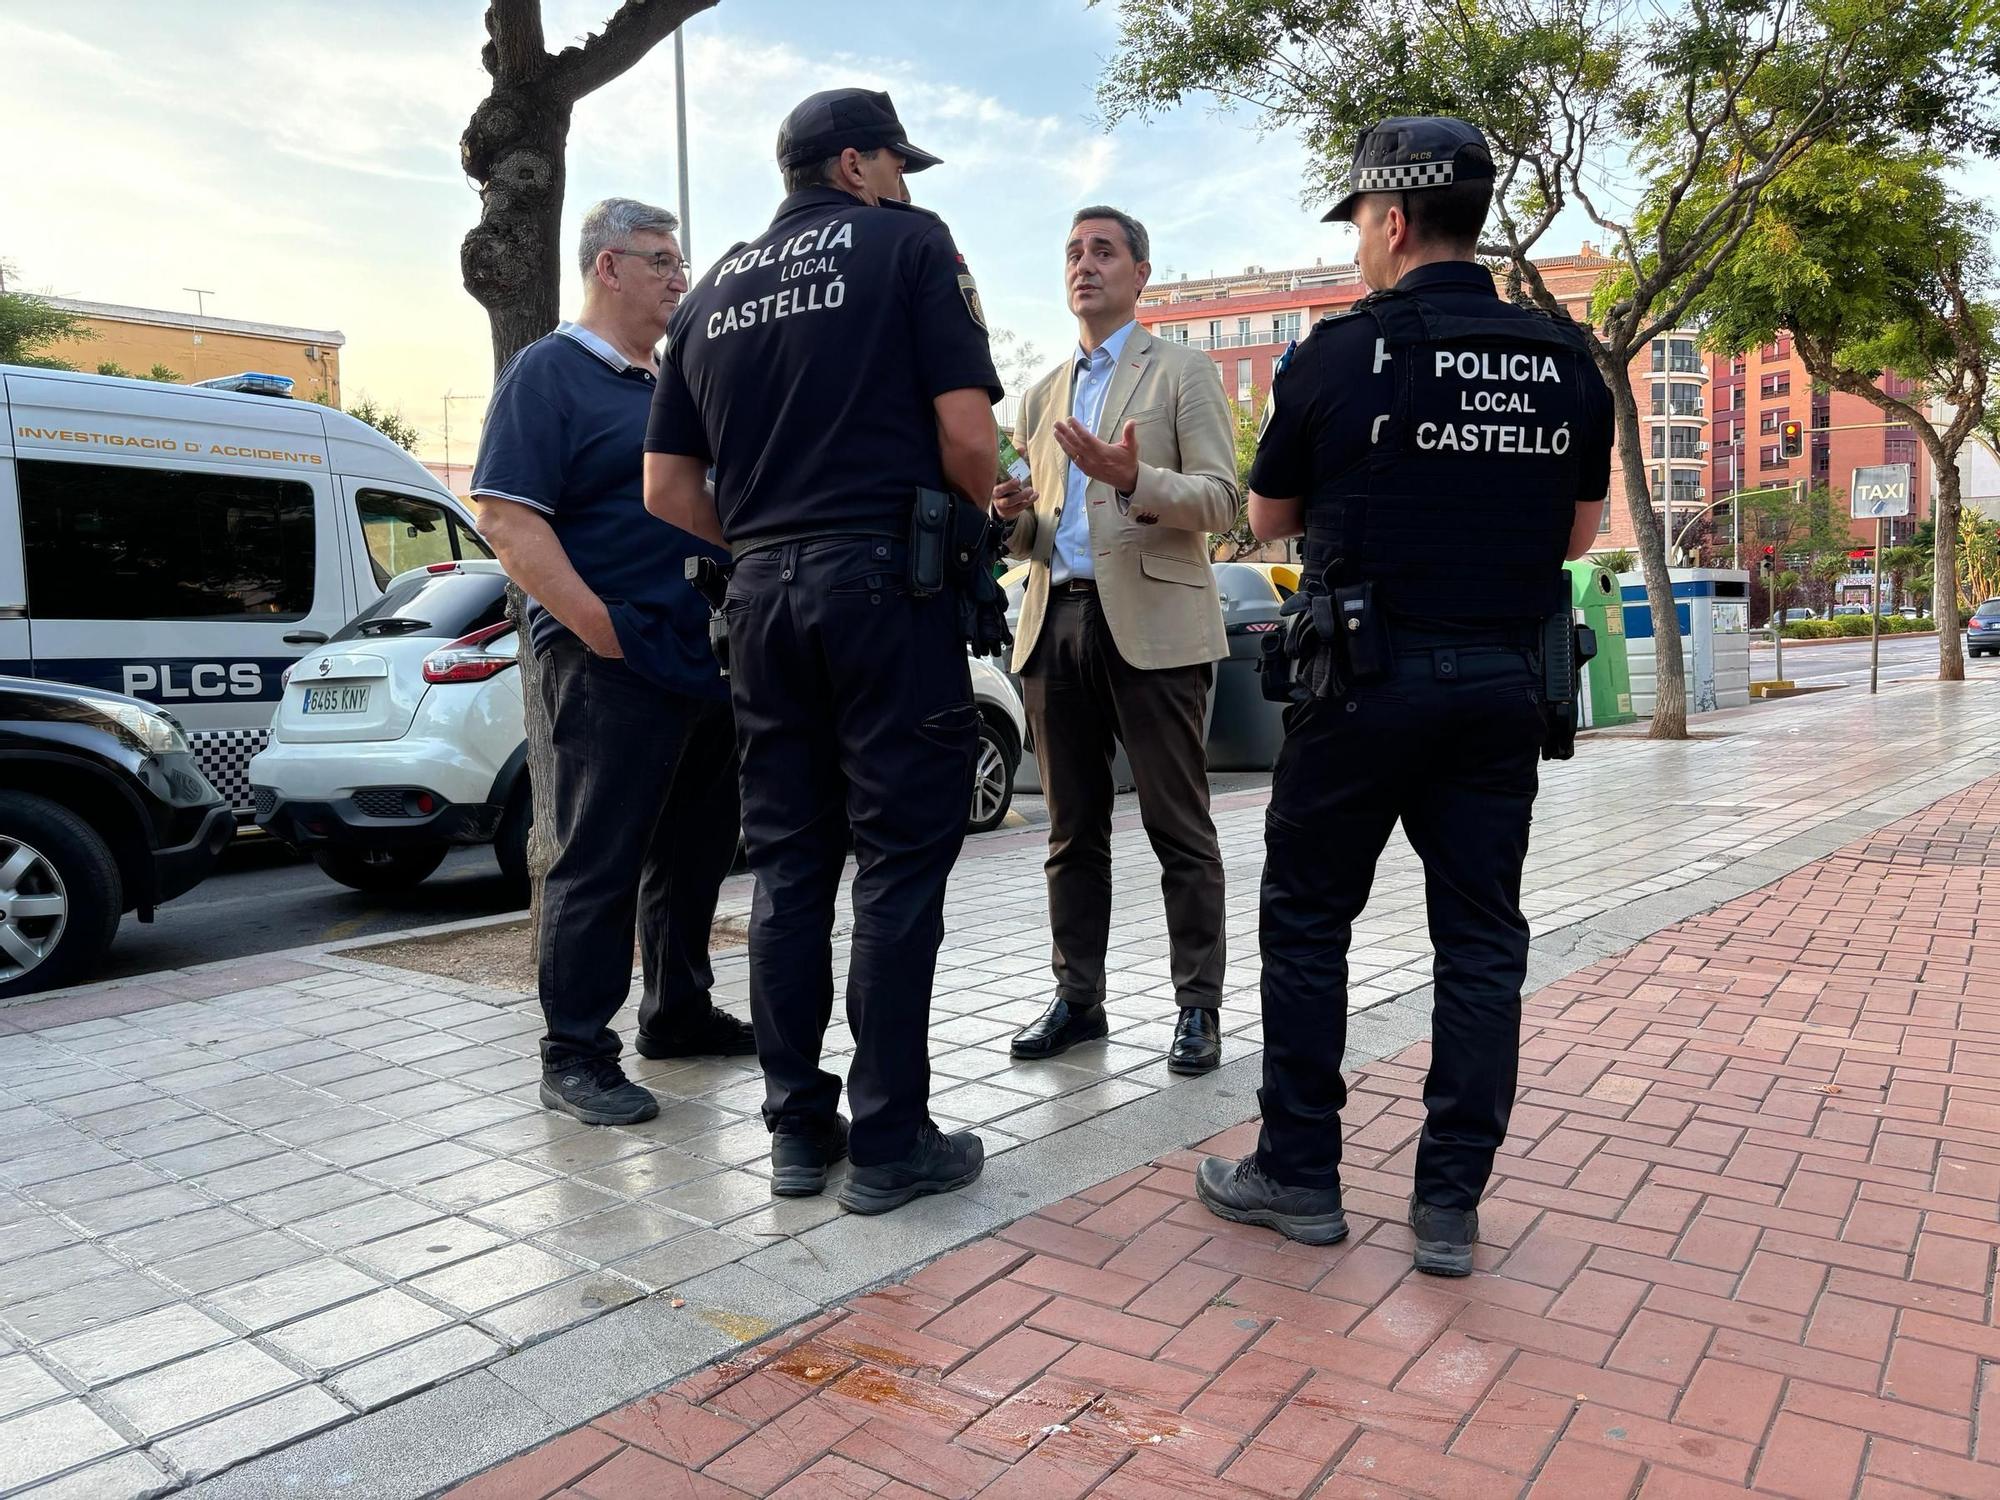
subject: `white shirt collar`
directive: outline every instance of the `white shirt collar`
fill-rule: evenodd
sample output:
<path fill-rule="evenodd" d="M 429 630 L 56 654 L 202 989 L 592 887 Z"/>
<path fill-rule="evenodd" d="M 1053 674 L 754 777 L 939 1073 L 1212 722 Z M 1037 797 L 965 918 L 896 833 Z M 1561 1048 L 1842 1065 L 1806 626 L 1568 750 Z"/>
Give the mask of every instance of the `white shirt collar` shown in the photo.
<path fill-rule="evenodd" d="M 1123 349 L 1137 326 L 1136 319 L 1127 323 L 1103 340 L 1098 347 L 1105 355 L 1107 362 L 1114 364 L 1122 355 Z M 1074 362 L 1089 365 L 1095 357 L 1093 352 L 1086 352 L 1079 343 L 1073 354 Z"/>
<path fill-rule="evenodd" d="M 636 368 L 644 370 L 644 366 L 635 365 L 610 343 L 597 334 L 580 324 L 565 320 L 557 324 L 556 332 L 571 339 L 595 355 L 620 373 Z"/>

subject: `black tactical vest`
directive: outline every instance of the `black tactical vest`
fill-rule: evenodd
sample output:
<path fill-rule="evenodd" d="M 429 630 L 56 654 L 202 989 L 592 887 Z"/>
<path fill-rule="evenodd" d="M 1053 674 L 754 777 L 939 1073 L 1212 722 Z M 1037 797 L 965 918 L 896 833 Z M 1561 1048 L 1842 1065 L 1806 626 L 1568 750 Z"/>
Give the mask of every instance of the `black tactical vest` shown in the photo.
<path fill-rule="evenodd" d="M 1588 412 L 1583 395 L 1590 357 L 1580 330 L 1538 315 L 1464 315 L 1443 313 L 1416 294 L 1390 291 L 1366 298 L 1350 316 L 1372 316 L 1395 378 L 1392 410 L 1373 419 L 1372 443 L 1361 461 L 1320 479 L 1308 501 L 1306 558 L 1308 587 L 1371 580 L 1388 609 L 1408 618 L 1471 620 L 1536 618 L 1566 607 L 1567 591 L 1562 570 L 1578 494 L 1578 463 Z"/>

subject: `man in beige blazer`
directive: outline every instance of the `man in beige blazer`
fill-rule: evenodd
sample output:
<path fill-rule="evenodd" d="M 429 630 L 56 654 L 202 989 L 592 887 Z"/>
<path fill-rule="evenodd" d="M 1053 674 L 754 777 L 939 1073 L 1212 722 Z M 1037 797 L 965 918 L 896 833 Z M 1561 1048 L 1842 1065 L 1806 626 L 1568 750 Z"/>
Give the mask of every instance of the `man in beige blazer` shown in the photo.
<path fill-rule="evenodd" d="M 1215 367 L 1205 356 L 1148 334 L 1133 319 L 1151 270 L 1146 229 L 1117 209 L 1095 205 L 1077 213 L 1065 248 L 1066 292 L 1079 329 L 1079 347 L 1024 397 L 1014 440 L 1031 468 L 1026 486 L 1009 480 L 994 489 L 995 512 L 1014 522 L 1010 551 L 1032 562 L 1014 648 L 1050 814 L 1049 895 L 1056 994 L 1046 1014 L 1013 1038 L 1013 1056 L 1043 1059 L 1107 1034 L 1104 967 L 1111 911 L 1112 763 L 1121 743 L 1131 764 L 1144 826 L 1160 861 L 1179 1017 L 1166 1059 L 1175 1073 L 1203 1073 L 1220 1063 L 1219 1007 L 1225 963 L 1223 878 L 1205 771 L 1206 710 L 1215 662 L 1228 651 L 1206 535 L 1229 528 L 1239 509 L 1232 421 Z"/>

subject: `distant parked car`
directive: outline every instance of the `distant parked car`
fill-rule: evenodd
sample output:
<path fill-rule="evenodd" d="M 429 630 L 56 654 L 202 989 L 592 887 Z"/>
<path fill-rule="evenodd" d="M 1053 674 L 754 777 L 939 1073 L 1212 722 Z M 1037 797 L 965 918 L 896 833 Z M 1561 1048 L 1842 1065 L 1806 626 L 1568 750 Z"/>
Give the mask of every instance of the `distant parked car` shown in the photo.
<path fill-rule="evenodd" d="M 1842 604 L 1832 610 L 1833 617 L 1856 616 L 1866 615 L 1868 611 L 1866 606 L 1858 604 Z"/>
<path fill-rule="evenodd" d="M 1815 615 L 1811 608 L 1795 607 L 1784 610 L 1782 616 L 1782 623 L 1787 624 L 1813 619 Z"/>
<path fill-rule="evenodd" d="M 504 574 L 496 561 L 469 560 L 413 569 L 390 580 L 381 599 L 300 660 L 287 677 L 269 745 L 249 765 L 256 822 L 312 858 L 331 878 L 359 890 L 411 888 L 432 874 L 454 845 L 491 843 L 503 874 L 519 885 L 527 880 L 527 840 L 532 823 L 517 635 L 506 610 Z M 981 731 L 968 826 L 974 832 L 995 828 L 1007 816 L 1026 732 L 1025 714 L 1011 682 L 988 662 L 970 662 Z"/>
<path fill-rule="evenodd" d="M 1975 658 L 1984 655 L 2000 654 L 2000 599 L 1989 599 L 1978 606 L 1966 622 L 1966 642 L 1967 654 Z"/>
<path fill-rule="evenodd" d="M 0 791 L 0 997 L 28 994 L 86 980 L 102 960 L 126 911 L 150 923 L 155 908 L 204 880 L 236 830 L 234 811 L 203 775 L 179 723 L 163 710 L 135 698 L 52 682 L 0 676 L 0 761 L 6 765 L 5 789 Z"/>

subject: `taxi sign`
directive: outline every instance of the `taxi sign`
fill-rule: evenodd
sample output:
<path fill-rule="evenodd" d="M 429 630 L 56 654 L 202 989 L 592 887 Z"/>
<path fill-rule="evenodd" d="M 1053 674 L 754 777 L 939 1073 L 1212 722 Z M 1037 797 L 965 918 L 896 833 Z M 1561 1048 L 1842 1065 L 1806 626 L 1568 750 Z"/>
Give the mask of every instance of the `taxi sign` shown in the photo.
<path fill-rule="evenodd" d="M 1868 519 L 1907 517 L 1911 512 L 1912 467 L 1909 463 L 1856 467 L 1850 492 L 1852 519 Z"/>

